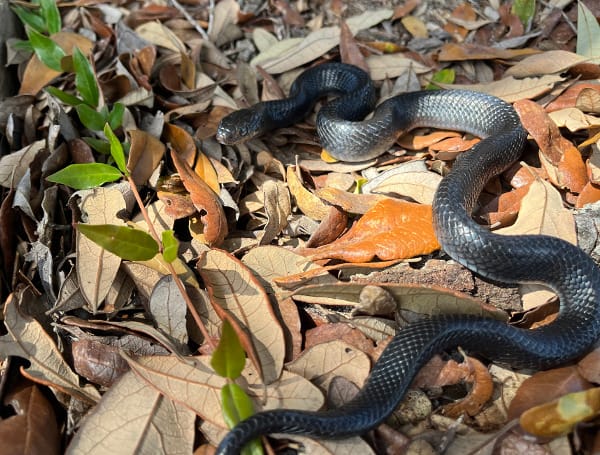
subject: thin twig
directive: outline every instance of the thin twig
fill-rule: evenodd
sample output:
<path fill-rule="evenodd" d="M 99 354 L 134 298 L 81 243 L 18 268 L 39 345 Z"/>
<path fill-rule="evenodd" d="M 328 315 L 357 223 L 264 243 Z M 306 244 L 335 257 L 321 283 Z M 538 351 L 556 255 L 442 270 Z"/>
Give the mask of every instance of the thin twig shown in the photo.
<path fill-rule="evenodd" d="M 172 5 L 177 9 L 183 14 L 186 19 L 198 32 L 204 39 L 209 40 L 209 38 L 206 32 L 197 22 L 177 0 L 169 0 Z M 210 27 L 210 21 L 209 23 L 209 29 Z"/>

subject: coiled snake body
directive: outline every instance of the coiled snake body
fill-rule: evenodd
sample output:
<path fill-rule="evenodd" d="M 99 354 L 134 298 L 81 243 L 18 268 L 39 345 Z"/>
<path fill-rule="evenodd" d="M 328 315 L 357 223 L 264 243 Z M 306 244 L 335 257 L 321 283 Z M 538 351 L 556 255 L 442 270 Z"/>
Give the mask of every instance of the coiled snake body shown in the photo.
<path fill-rule="evenodd" d="M 355 398 L 340 408 L 321 412 L 274 410 L 259 413 L 240 423 L 224 438 L 217 450 L 218 454 L 237 454 L 246 442 L 259 435 L 271 433 L 299 434 L 325 438 L 336 438 L 363 433 L 381 423 L 398 405 L 416 373 L 433 354 L 459 345 L 464 349 L 516 367 L 541 369 L 564 363 L 585 353 L 600 337 L 600 271 L 591 259 L 580 249 L 560 239 L 539 235 L 499 236 L 473 222 L 470 213 L 485 183 L 519 158 L 526 136 L 516 113 L 511 106 L 491 95 L 459 90 L 417 92 L 397 96 L 382 103 L 369 120 L 361 121 L 371 110 L 375 101 L 374 89 L 368 75 L 356 67 L 342 64 L 326 64 L 307 70 L 294 82 L 288 99 L 256 105 L 249 109 L 235 112 L 222 121 L 216 137 L 223 143 L 233 143 L 277 127 L 286 126 L 299 120 L 312 108 L 316 99 L 324 94 L 335 93 L 341 96 L 321 109 L 317 117 L 317 130 L 325 149 L 336 158 L 348 161 L 359 161 L 377 156 L 385 151 L 401 133 L 416 127 L 425 126 L 466 131 L 484 139 L 456 160 L 450 173 L 442 181 L 434 197 L 433 207 L 435 232 L 444 251 L 455 260 L 486 278 L 507 283 L 544 283 L 560 296 L 561 312 L 553 323 L 534 330 L 519 329 L 496 320 L 462 315 L 438 316 L 409 325 L 395 336 L 374 366 L 366 384 Z"/>

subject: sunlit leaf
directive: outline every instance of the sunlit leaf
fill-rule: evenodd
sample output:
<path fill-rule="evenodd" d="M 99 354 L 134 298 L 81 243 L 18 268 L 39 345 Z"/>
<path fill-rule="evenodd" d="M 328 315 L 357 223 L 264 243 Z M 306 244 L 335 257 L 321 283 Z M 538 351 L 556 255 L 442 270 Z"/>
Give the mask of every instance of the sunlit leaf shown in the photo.
<path fill-rule="evenodd" d="M 176 239 L 172 230 L 167 230 L 162 232 L 163 257 L 168 263 L 173 262 L 177 258 L 178 248 L 179 244 L 177 239 Z"/>
<path fill-rule="evenodd" d="M 96 187 L 108 182 L 119 180 L 122 176 L 121 172 L 113 166 L 101 163 L 87 163 L 85 164 L 72 164 L 57 172 L 47 177 L 47 181 L 63 184 L 75 189 L 87 189 Z"/>
<path fill-rule="evenodd" d="M 126 260 L 137 261 L 143 261 L 152 259 L 159 251 L 158 244 L 150 235 L 143 231 L 124 226 L 117 226 L 108 224 L 98 225 L 92 225 L 77 223 L 77 229 L 92 241 L 108 251 Z"/>
<path fill-rule="evenodd" d="M 116 136 L 107 122 L 104 126 L 104 132 L 109 141 L 110 145 L 110 151 L 111 155 L 115 161 L 120 170 L 127 176 L 130 172 L 127 170 L 125 157 L 123 147 L 120 141 Z"/>
<path fill-rule="evenodd" d="M 27 34 L 36 55 L 44 64 L 55 71 L 62 72 L 61 60 L 66 54 L 58 44 L 51 39 L 33 29 L 28 27 L 27 30 Z"/>
<path fill-rule="evenodd" d="M 431 81 L 426 87 L 427 90 L 433 90 L 441 88 L 436 84 L 450 84 L 454 83 L 455 79 L 455 72 L 452 68 L 447 68 L 436 72 L 431 78 Z"/>
<path fill-rule="evenodd" d="M 590 63 L 600 64 L 600 26 L 595 16 L 584 3 L 580 1 L 578 5 L 577 38 L 576 51 L 579 55 L 591 58 Z"/>
<path fill-rule="evenodd" d="M 72 106 L 76 106 L 82 103 L 81 99 L 75 96 L 65 92 L 64 91 L 52 86 L 46 87 L 46 91 L 64 103 Z"/>
<path fill-rule="evenodd" d="M 239 377 L 245 365 L 246 356 L 238 337 L 229 321 L 225 320 L 223 323 L 220 341 L 211 358 L 211 367 L 220 375 L 232 379 Z"/>
<path fill-rule="evenodd" d="M 102 131 L 106 122 L 106 117 L 92 108 L 86 104 L 78 104 L 76 108 L 80 120 L 85 127 L 91 130 L 96 131 Z"/>
<path fill-rule="evenodd" d="M 43 18 L 39 15 L 35 13 L 28 9 L 24 8 L 20 6 L 14 6 L 10 8 L 17 15 L 23 24 L 41 33 L 47 31 L 45 22 Z"/>
<path fill-rule="evenodd" d="M 40 0 L 41 14 L 44 19 L 47 31 L 51 34 L 56 33 L 60 31 L 62 26 L 61 21 L 60 13 L 55 0 Z"/>
<path fill-rule="evenodd" d="M 90 106 L 94 108 L 98 106 L 99 98 L 99 92 L 94 71 L 90 62 L 86 56 L 82 53 L 80 49 L 76 47 L 73 53 L 73 62 L 75 73 L 75 81 L 76 87 L 85 102 Z"/>
<path fill-rule="evenodd" d="M 224 386 L 221 391 L 221 398 L 224 418 L 229 428 L 233 428 L 239 422 L 251 416 L 254 412 L 252 403 L 249 397 L 241 387 L 234 383 L 229 383 Z M 241 453 L 244 455 L 256 455 L 264 453 L 259 439 L 257 438 L 247 443 Z"/>

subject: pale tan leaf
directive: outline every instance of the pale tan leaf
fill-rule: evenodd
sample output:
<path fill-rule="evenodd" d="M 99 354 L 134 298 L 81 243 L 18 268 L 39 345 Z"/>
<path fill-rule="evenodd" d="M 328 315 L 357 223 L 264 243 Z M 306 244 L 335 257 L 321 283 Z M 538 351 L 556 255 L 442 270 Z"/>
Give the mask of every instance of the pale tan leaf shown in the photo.
<path fill-rule="evenodd" d="M 285 352 L 283 332 L 272 307 L 268 296 L 261 285 L 246 266 L 232 256 L 222 251 L 212 250 L 202 255 L 197 264 L 198 269 L 207 287 L 212 303 L 218 311 L 217 306 L 230 314 L 244 330 L 251 342 L 250 348 L 253 352 L 249 354 L 250 358 L 259 363 L 255 365 L 260 372 L 265 383 L 269 384 L 278 378 L 282 369 Z"/>
<path fill-rule="evenodd" d="M 508 235 L 531 234 L 533 235 L 543 234 L 561 238 L 573 244 L 577 244 L 577 236 L 572 212 L 563 206 L 562 198 L 557 189 L 547 182 L 538 179 L 532 183 L 528 192 L 521 202 L 521 207 L 517 219 L 513 225 L 494 231 L 499 234 Z M 532 284 L 520 285 L 524 310 L 530 309 L 538 306 L 548 301 L 555 294 L 546 287 Z"/>
<path fill-rule="evenodd" d="M 585 57 L 576 54 L 572 52 L 561 50 L 551 50 L 536 54 L 526 57 L 505 71 L 505 76 L 511 76 L 520 79 L 527 77 L 539 76 L 562 73 L 572 67 L 587 60 Z"/>
<path fill-rule="evenodd" d="M 262 27 L 255 27 L 252 31 L 252 39 L 259 52 L 263 53 L 267 51 L 275 46 L 277 46 L 280 42 L 274 35 L 270 33 Z M 291 44 L 294 45 L 303 38 L 299 38 L 297 42 Z"/>
<path fill-rule="evenodd" d="M 19 310 L 20 300 L 24 298 L 33 299 L 31 295 L 18 296 L 11 293 L 4 305 L 4 324 L 9 334 L 0 337 L 0 357 L 6 357 L 11 355 L 21 357 L 30 362 L 30 366 L 22 370 L 24 374 L 37 382 L 54 387 L 76 398 L 92 404 L 99 400 L 100 396 L 96 389 L 89 385 L 82 388 L 79 384 L 79 378 L 64 360 L 54 341 L 37 321 L 29 316 L 22 314 Z"/>
<path fill-rule="evenodd" d="M 321 188 L 316 192 L 317 196 L 330 204 L 341 208 L 346 212 L 358 214 L 363 214 L 380 202 L 389 198 L 388 196 L 373 194 L 356 194 L 329 187 Z"/>
<path fill-rule="evenodd" d="M 290 196 L 287 188 L 284 183 L 274 180 L 268 180 L 263 183 L 262 187 L 265 211 L 267 218 L 267 222 L 260 237 L 259 244 L 263 245 L 271 242 L 288 224 L 288 218 L 291 214 L 291 205 Z"/>
<path fill-rule="evenodd" d="M 558 127 L 565 127 L 572 132 L 594 128 L 600 126 L 600 118 L 596 116 L 585 114 L 581 110 L 574 108 L 567 108 L 549 113 L 549 115 Z"/>
<path fill-rule="evenodd" d="M 367 193 L 390 194 L 394 194 L 409 197 L 415 201 L 424 204 L 432 204 L 435 192 L 442 178 L 439 174 L 430 171 L 422 160 L 416 160 L 401 164 L 381 173 L 367 182 L 363 187 L 363 192 Z"/>
<path fill-rule="evenodd" d="M 4 155 L 0 159 L 0 185 L 6 188 L 15 188 L 28 169 L 30 164 L 39 152 L 45 148 L 46 142 L 45 140 L 38 140 L 18 151 Z"/>
<path fill-rule="evenodd" d="M 298 442 L 302 444 L 307 454 L 332 455 L 374 455 L 375 453 L 369 444 L 359 437 L 354 437 L 337 440 L 320 440 L 294 435 L 285 435 L 285 439 L 290 439 Z"/>
<path fill-rule="evenodd" d="M 130 454 L 190 454 L 193 448 L 195 429 L 195 416 L 194 412 L 162 395 L 132 372 L 127 372 L 110 389 L 90 414 L 85 418 L 65 452 L 70 455 L 116 453 L 125 455 Z"/>
<path fill-rule="evenodd" d="M 316 345 L 306 350 L 296 359 L 286 365 L 287 370 L 302 376 L 308 379 L 323 390 L 327 390 L 332 379 L 337 376 L 343 376 L 361 388 L 370 371 L 370 359 L 365 353 L 339 339 Z"/>
<path fill-rule="evenodd" d="M 278 286 L 275 280 L 278 278 L 299 274 L 311 271 L 316 271 L 323 268 L 309 259 L 288 249 L 275 246 L 266 245 L 264 246 L 253 248 L 243 257 L 242 261 L 256 276 L 261 281 L 267 292 L 277 294 L 285 294 L 286 291 Z M 333 283 L 338 281 L 328 272 L 325 269 L 321 275 L 311 275 L 311 283 Z"/>
<path fill-rule="evenodd" d="M 77 231 L 76 237 L 77 275 L 82 293 L 89 304 L 92 313 L 96 312 L 110 289 L 119 269 L 121 258 L 107 251 Z M 86 222 L 92 225 L 103 224 L 124 225 L 123 221 L 117 217 L 117 213 L 126 208 L 125 201 L 121 192 L 116 189 L 102 187 L 91 190 L 84 195 L 80 205 L 82 212 L 87 215 Z"/>
<path fill-rule="evenodd" d="M 223 33 L 225 29 L 228 25 L 237 23 L 238 15 L 240 11 L 239 3 L 234 0 L 224 0 L 219 2 L 214 6 L 212 27 L 209 34 L 209 38 L 213 42 L 217 41 L 218 36 Z"/>
<path fill-rule="evenodd" d="M 507 77 L 500 80 L 487 83 L 465 85 L 457 84 L 438 84 L 442 87 L 452 89 L 464 89 L 487 93 L 498 97 L 509 103 L 522 99 L 528 99 L 535 98 L 550 91 L 556 84 L 564 79 L 557 75 L 547 75 L 536 78 L 529 78 L 517 79 L 513 77 Z"/>
<path fill-rule="evenodd" d="M 396 54 L 372 55 L 366 58 L 366 61 L 369 68 L 369 74 L 373 80 L 384 80 L 397 77 L 411 71 L 417 74 L 422 74 L 430 71 L 430 68 L 412 59 L 406 57 L 400 53 L 394 53 Z"/>
<path fill-rule="evenodd" d="M 325 27 L 310 33 L 296 45 L 287 49 L 285 52 L 273 58 L 267 60 L 260 54 L 251 61 L 252 66 L 260 64 L 263 69 L 271 74 L 278 74 L 301 66 L 321 56 L 339 44 L 340 38 L 340 28 L 336 26 L 331 27 Z M 359 31 L 373 26 L 384 20 L 388 19 L 393 15 L 391 10 L 380 9 L 365 12 L 361 14 L 347 19 L 347 24 L 354 35 Z"/>
<path fill-rule="evenodd" d="M 216 374 L 211 368 L 209 355 L 181 360 L 173 356 L 163 357 L 154 356 L 134 358 L 124 356 L 134 372 L 162 393 L 191 409 L 205 420 L 222 428 L 226 428 L 221 409 L 220 389 L 226 384 L 226 379 Z M 324 399 L 318 388 L 302 377 L 287 371 L 282 372 L 281 380 L 265 387 L 251 363 L 247 363 L 242 376 L 248 394 L 254 399 L 256 411 L 271 409 L 284 408 L 310 410 L 317 410 L 323 405 Z"/>
<path fill-rule="evenodd" d="M 167 27 L 157 21 L 148 21 L 136 28 L 135 31 L 140 37 L 155 45 L 163 47 L 179 54 L 181 52 L 185 52 L 186 47 L 182 41 Z"/>
<path fill-rule="evenodd" d="M 149 309 L 158 328 L 183 345 L 188 341 L 186 325 L 186 315 L 187 309 L 185 301 L 180 292 L 171 275 L 167 275 L 160 280 L 153 289 L 149 302 Z"/>
<path fill-rule="evenodd" d="M 286 173 L 286 177 L 290 193 L 292 194 L 300 211 L 309 217 L 315 220 L 321 220 L 325 218 L 329 210 L 328 206 L 322 202 L 320 198 L 304 187 L 303 183 L 297 175 L 295 166 L 288 166 Z"/>

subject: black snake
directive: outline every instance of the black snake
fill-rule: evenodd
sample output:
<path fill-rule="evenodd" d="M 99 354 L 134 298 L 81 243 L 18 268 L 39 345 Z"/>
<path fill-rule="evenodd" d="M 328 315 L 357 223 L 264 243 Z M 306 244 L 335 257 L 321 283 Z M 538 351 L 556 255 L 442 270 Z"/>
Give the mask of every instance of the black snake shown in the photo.
<path fill-rule="evenodd" d="M 279 409 L 259 413 L 240 423 L 223 439 L 217 451 L 220 455 L 238 453 L 246 442 L 259 435 L 274 433 L 300 434 L 323 438 L 338 438 L 362 433 L 378 425 L 397 407 L 416 373 L 433 354 L 459 345 L 467 350 L 516 367 L 542 369 L 564 363 L 585 353 L 600 337 L 600 271 L 590 257 L 578 248 L 560 239 L 539 235 L 502 236 L 492 233 L 471 220 L 471 211 L 485 183 L 493 176 L 500 173 L 519 158 L 527 136 L 514 109 L 500 99 L 481 93 L 460 90 L 424 91 L 399 95 L 382 103 L 369 120 L 360 121 L 371 111 L 375 102 L 375 91 L 368 75 L 357 67 L 341 64 L 326 64 L 307 70 L 294 82 L 288 99 L 262 103 L 233 113 L 222 120 L 216 136 L 220 142 L 231 144 L 275 128 L 289 125 L 302 119 L 312 108 L 318 98 L 328 94 L 338 94 L 338 98 L 324 106 L 317 115 L 317 130 L 324 148 L 334 157 L 348 161 L 359 161 L 377 156 L 387 150 L 401 132 L 423 126 L 466 131 L 484 139 L 458 158 L 436 192 L 433 205 L 435 231 L 444 251 L 455 260 L 483 277 L 507 283 L 544 283 L 560 296 L 561 312 L 553 323 L 534 330 L 519 329 L 496 320 L 460 315 L 435 317 L 410 325 L 398 332 L 374 366 L 366 384 L 355 398 L 340 408 L 319 412 L 309 412 Z"/>

